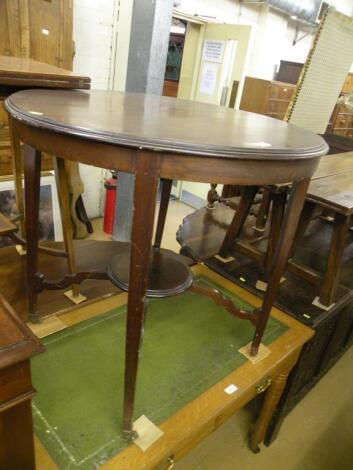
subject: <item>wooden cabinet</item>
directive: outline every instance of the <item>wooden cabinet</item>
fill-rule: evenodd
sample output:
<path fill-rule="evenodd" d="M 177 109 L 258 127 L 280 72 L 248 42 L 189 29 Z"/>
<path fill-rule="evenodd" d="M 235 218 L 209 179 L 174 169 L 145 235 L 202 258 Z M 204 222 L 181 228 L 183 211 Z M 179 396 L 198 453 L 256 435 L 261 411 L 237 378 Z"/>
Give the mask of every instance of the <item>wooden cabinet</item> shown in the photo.
<path fill-rule="evenodd" d="M 240 106 L 240 109 L 273 117 L 279 119 L 284 119 L 286 111 L 292 96 L 295 89 L 295 85 L 276 81 L 267 80 L 251 77 L 246 77 L 243 90 Z"/>
<path fill-rule="evenodd" d="M 0 56 L 28 58 L 72 71 L 73 53 L 72 28 L 73 16 L 73 0 L 0 0 Z M 7 116 L 4 110 L 4 100 L 12 90 L 5 87 L 0 81 L 0 175 L 12 175 L 12 156 Z M 46 155 L 42 162 L 42 170 L 52 169 L 52 158 Z"/>
<path fill-rule="evenodd" d="M 331 133 L 352 139 L 353 139 L 353 111 L 348 109 L 345 105 L 336 105 L 330 119 L 330 121 L 326 131 L 327 133 Z M 342 91 L 342 95 L 353 92 L 353 73 L 349 73 L 347 77 L 343 86 Z"/>
<path fill-rule="evenodd" d="M 73 51 L 72 33 L 73 11 L 73 0 L 0 0 L 0 55 L 28 58 L 70 70 L 72 69 Z"/>

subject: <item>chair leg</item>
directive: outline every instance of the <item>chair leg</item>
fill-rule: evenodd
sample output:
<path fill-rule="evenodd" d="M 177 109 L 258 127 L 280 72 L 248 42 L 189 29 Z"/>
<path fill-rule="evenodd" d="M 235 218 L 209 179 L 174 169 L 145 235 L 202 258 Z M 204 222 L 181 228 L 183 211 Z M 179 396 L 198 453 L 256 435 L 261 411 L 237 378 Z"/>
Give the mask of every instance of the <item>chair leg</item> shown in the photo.
<path fill-rule="evenodd" d="M 24 165 L 25 195 L 26 200 L 25 211 L 26 244 L 27 278 L 27 282 L 29 309 L 29 319 L 33 322 L 39 322 L 39 318 L 37 310 L 37 295 L 35 283 L 35 275 L 38 270 L 38 246 L 39 224 L 39 207 L 40 187 L 41 153 L 28 145 L 25 145 L 24 150 L 25 154 Z"/>
<path fill-rule="evenodd" d="M 248 215 L 250 211 L 252 203 L 258 190 L 258 186 L 247 186 L 242 189 L 242 194 L 238 208 L 228 229 L 222 244 L 219 254 L 225 258 L 228 254 L 230 249 L 234 241 L 239 235 L 242 229 Z"/>
<path fill-rule="evenodd" d="M 127 318 L 126 337 L 125 362 L 124 405 L 123 430 L 126 438 L 131 439 L 137 436 L 133 429 L 133 416 L 139 353 L 143 327 L 145 304 L 145 295 L 147 284 L 150 254 L 152 242 L 156 197 L 158 182 L 158 170 L 159 160 L 157 155 L 152 159 L 148 153 L 140 152 L 137 161 L 137 166 L 135 179 L 133 220 L 131 238 L 130 275 Z M 149 190 L 145 191 L 147 186 Z"/>
<path fill-rule="evenodd" d="M 160 248 L 161 243 L 164 230 L 167 213 L 168 208 L 169 204 L 170 196 L 173 180 L 161 179 L 162 188 L 161 195 L 158 217 L 156 230 L 154 243 L 154 247 Z"/>
<path fill-rule="evenodd" d="M 256 355 L 262 338 L 273 303 L 279 287 L 281 277 L 287 263 L 300 216 L 304 203 L 307 190 L 310 179 L 304 179 L 293 183 L 286 211 L 279 241 L 277 246 L 275 255 L 272 261 L 272 267 L 268 285 L 261 308 L 259 318 L 252 344 L 251 351 L 251 355 Z"/>
<path fill-rule="evenodd" d="M 329 253 L 326 270 L 320 289 L 320 302 L 325 305 L 328 306 L 333 303 L 335 296 L 335 292 L 339 281 L 339 277 L 343 254 L 346 242 L 346 239 L 350 224 L 350 217 L 342 214 L 336 213 L 334 223 L 332 236 L 329 249 Z"/>

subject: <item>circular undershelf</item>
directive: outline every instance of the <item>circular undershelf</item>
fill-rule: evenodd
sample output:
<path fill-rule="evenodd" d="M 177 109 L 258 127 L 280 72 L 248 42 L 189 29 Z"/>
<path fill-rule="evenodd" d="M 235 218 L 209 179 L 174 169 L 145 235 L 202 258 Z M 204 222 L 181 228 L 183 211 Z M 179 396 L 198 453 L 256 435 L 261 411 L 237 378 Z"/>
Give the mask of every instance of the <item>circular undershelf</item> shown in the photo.
<path fill-rule="evenodd" d="M 193 276 L 190 268 L 183 257 L 169 250 L 158 248 L 152 248 L 151 253 L 150 264 L 147 285 L 146 296 L 159 298 L 172 296 L 181 293 L 190 288 L 193 282 Z M 116 256 L 112 260 L 107 269 L 107 274 L 112 283 L 124 291 L 128 291 L 129 285 L 130 257 L 130 244 L 126 243 Z"/>

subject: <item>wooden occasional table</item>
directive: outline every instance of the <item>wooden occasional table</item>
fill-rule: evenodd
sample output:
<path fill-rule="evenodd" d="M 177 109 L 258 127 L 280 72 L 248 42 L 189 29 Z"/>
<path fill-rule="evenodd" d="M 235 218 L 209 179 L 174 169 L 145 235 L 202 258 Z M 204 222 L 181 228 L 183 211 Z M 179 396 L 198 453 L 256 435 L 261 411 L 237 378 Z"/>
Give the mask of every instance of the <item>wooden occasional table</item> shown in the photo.
<path fill-rule="evenodd" d="M 36 293 L 45 288 L 60 288 L 87 278 L 108 276 L 113 282 L 129 292 L 126 343 L 124 418 L 123 428 L 127 436 L 133 437 L 132 422 L 139 349 L 142 335 L 146 297 L 173 295 L 193 286 L 191 273 L 186 263 L 171 252 L 159 248 L 159 239 L 152 250 L 152 238 L 157 186 L 160 178 L 167 181 L 177 179 L 209 183 L 213 182 L 246 186 L 239 214 L 239 224 L 260 185 L 292 183 L 292 190 L 275 256 L 268 289 L 261 307 L 249 313 L 233 307 L 214 290 L 213 297 L 234 315 L 250 320 L 256 326 L 251 353 L 256 355 L 288 256 L 310 179 L 321 157 L 329 149 L 322 138 L 292 125 L 260 115 L 199 103 L 149 95 L 99 91 L 87 92 L 29 90 L 18 92 L 7 99 L 6 106 L 13 127 L 18 138 L 25 143 L 25 172 L 26 226 L 29 291 L 34 302 Z M 58 157 L 58 167 L 63 166 L 66 159 L 100 167 L 134 173 L 135 179 L 133 224 L 130 244 L 126 244 L 108 266 L 107 273 L 88 272 L 67 277 L 59 282 L 50 282 L 37 272 L 37 231 L 41 152 L 47 152 Z"/>

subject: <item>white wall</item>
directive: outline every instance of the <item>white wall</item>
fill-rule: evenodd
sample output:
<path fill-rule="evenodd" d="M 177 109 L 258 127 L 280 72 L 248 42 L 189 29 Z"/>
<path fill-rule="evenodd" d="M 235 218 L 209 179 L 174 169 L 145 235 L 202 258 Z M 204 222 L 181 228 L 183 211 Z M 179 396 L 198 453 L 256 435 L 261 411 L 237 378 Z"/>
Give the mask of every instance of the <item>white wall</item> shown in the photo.
<path fill-rule="evenodd" d="M 237 0 L 181 0 L 179 9 L 188 13 L 208 16 L 215 21 L 230 23 L 249 24 L 254 26 L 254 33 L 253 46 L 246 74 L 266 79 L 273 79 L 281 59 L 299 62 L 304 62 L 311 46 L 313 35 L 310 30 L 300 27 L 298 36 L 301 40 L 293 45 L 295 34 L 296 23 L 287 16 L 264 5 L 243 5 Z M 330 0 L 331 4 L 340 11 L 349 15 L 353 15 L 353 0 Z"/>
<path fill-rule="evenodd" d="M 111 55 L 113 39 L 113 29 L 115 14 L 115 0 L 74 0 L 73 27 L 73 37 L 75 42 L 76 50 L 73 67 L 74 71 L 91 77 L 92 83 L 92 89 L 108 89 L 109 85 L 111 65 Z M 103 195 L 103 182 L 106 176 L 106 171 L 95 167 L 80 164 L 80 174 L 85 187 L 83 198 L 88 215 L 91 218 L 101 216 L 104 208 Z"/>

